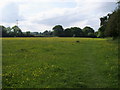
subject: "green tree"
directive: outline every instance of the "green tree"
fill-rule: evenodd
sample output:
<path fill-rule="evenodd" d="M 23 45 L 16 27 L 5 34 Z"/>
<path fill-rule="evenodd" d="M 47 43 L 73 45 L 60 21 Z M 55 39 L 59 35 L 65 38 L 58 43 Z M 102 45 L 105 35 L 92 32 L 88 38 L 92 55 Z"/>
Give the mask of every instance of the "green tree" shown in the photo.
<path fill-rule="evenodd" d="M 15 26 L 12 27 L 12 28 L 14 32 L 14 36 L 22 36 L 23 35 L 22 31 L 19 27 L 15 25 Z"/>
<path fill-rule="evenodd" d="M 88 33 L 88 37 L 96 37 L 94 33 Z"/>
<path fill-rule="evenodd" d="M 55 25 L 57 26 L 53 27 L 53 33 L 55 36 L 59 36 L 60 37 L 64 36 L 64 30 L 62 26 L 60 25 Z"/>
<path fill-rule="evenodd" d="M 106 16 L 102 17 L 100 19 L 100 26 L 105 25 L 107 23 L 108 19 L 108 17 Z"/>
<path fill-rule="evenodd" d="M 8 36 L 11 36 L 9 37 L 14 36 L 13 34 L 13 32 L 11 27 L 8 27 L 6 28 Z"/>
<path fill-rule="evenodd" d="M 72 31 L 74 37 L 79 37 L 83 36 L 83 32 L 82 29 L 81 29 L 78 27 L 71 27 L 71 31 Z"/>
<path fill-rule="evenodd" d="M 87 27 L 84 27 L 82 31 L 83 31 L 85 37 L 86 35 L 86 37 L 89 36 L 88 34 L 90 34 L 88 33 L 94 34 L 94 29 L 90 27 L 86 26 Z"/>
<path fill-rule="evenodd" d="M 101 37 L 104 38 L 105 36 L 105 29 L 106 25 L 102 25 L 98 30 L 98 34 L 97 37 Z"/>
<path fill-rule="evenodd" d="M 118 3 L 118 8 L 117 6 L 116 10 L 113 11 L 112 14 L 108 14 L 108 15 L 101 18 L 100 19 L 101 22 L 100 27 L 98 30 L 98 37 L 107 37 L 105 36 L 109 37 L 113 37 L 113 39 L 119 36 L 120 30 L 119 32 L 120 26 L 120 1 L 118 1 L 117 5 Z"/>
<path fill-rule="evenodd" d="M 103 37 L 104 39 L 105 35 L 105 31 L 106 25 L 108 21 L 108 19 L 111 14 L 106 15 L 108 16 L 104 16 L 100 18 L 100 28 L 98 30 L 98 36 L 96 37 Z"/>
<path fill-rule="evenodd" d="M 95 37 L 99 36 L 98 35 L 98 31 L 97 31 L 94 33 Z"/>
<path fill-rule="evenodd" d="M 66 28 L 64 31 L 64 36 L 67 37 L 72 37 L 73 36 L 73 32 L 72 32 L 71 28 Z"/>
<path fill-rule="evenodd" d="M 105 30 L 105 34 L 106 36 L 115 38 L 119 36 L 120 30 L 119 32 L 120 26 L 120 8 L 119 8 L 115 10 L 111 15 L 108 20 Z"/>
<path fill-rule="evenodd" d="M 8 36 L 6 27 L 2 25 L 0 25 L 1 36 L 2 35 L 4 37 Z"/>

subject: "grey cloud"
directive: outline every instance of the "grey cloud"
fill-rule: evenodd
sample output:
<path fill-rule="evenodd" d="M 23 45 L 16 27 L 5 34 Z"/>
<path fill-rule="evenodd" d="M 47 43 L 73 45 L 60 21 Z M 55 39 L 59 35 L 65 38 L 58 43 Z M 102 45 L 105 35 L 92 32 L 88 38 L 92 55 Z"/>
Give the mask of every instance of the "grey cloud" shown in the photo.
<path fill-rule="evenodd" d="M 47 19 L 39 20 L 35 21 L 37 20 L 33 21 L 39 24 L 43 24 L 50 25 L 52 26 L 57 24 L 61 24 L 65 26 L 68 26 L 72 23 L 83 20 L 87 17 L 85 15 L 81 13 L 76 11 L 71 11 L 73 12 L 68 13 L 70 12 L 67 12 L 62 15 L 55 16 Z"/>
<path fill-rule="evenodd" d="M 99 11 L 104 13 L 109 12 L 110 12 L 114 11 L 117 6 L 118 5 L 114 2 L 102 2 L 100 7 L 98 9 Z"/>
<path fill-rule="evenodd" d="M 99 5 L 101 6 L 96 7 L 94 10 L 81 12 L 81 10 L 77 10 L 76 8 L 76 10 L 67 12 L 62 15 L 60 15 L 49 18 L 41 20 L 35 20 L 34 22 L 39 24 L 43 24 L 52 26 L 57 24 L 61 24 L 66 27 L 67 26 L 71 25 L 73 23 L 86 20 L 87 19 L 88 20 L 88 24 L 94 26 L 99 26 L 95 24 L 98 23 L 94 20 L 91 19 L 97 17 L 98 17 L 98 21 L 100 17 L 97 16 L 97 14 L 101 13 L 105 14 L 103 13 L 107 13 L 111 11 L 112 10 L 114 10 L 116 4 L 114 3 L 116 2 L 104 2 L 103 4 L 103 2 Z M 89 13 L 86 13 L 87 12 Z"/>

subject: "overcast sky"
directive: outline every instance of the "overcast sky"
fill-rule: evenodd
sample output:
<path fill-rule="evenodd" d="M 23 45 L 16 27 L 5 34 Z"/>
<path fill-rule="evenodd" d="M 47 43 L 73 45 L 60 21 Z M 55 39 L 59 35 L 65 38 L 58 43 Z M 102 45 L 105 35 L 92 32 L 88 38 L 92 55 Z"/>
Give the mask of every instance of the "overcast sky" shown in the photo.
<path fill-rule="evenodd" d="M 113 11 L 117 5 L 116 4 L 116 0 L 0 0 L 0 25 L 8 26 L 12 26 L 16 25 L 16 21 L 18 18 L 19 22 L 19 26 L 22 30 L 23 31 L 31 31 L 36 32 L 34 31 L 42 32 L 46 30 L 52 30 L 52 28 L 56 25 L 62 25 L 63 27 L 64 28 L 77 26 L 76 27 L 84 28 L 85 26 L 89 26 L 95 29 L 96 31 L 99 27 L 99 18 L 102 16 L 104 16 Z"/>

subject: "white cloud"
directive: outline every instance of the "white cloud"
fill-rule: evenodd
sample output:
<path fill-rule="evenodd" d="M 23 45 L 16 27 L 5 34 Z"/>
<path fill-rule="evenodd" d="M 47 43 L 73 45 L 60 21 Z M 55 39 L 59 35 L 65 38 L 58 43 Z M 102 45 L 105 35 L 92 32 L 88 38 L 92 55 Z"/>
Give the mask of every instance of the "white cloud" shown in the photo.
<path fill-rule="evenodd" d="M 2 22 L 6 22 L 13 23 L 18 19 L 21 19 L 22 21 L 23 17 L 19 15 L 19 5 L 13 2 L 9 2 L 11 3 L 8 3 L 3 7 L 1 15 L 2 15 Z M 8 10 L 8 8 L 9 8 L 9 9 Z"/>
<path fill-rule="evenodd" d="M 71 27 L 80 27 L 81 29 L 85 27 L 85 25 L 87 25 L 88 20 L 83 20 L 85 21 L 80 21 L 73 23 L 70 24 Z"/>
<path fill-rule="evenodd" d="M 18 17 L 19 21 L 20 19 L 19 24 L 20 28 L 24 31 L 43 31 L 47 29 L 48 30 L 52 29 L 53 26 L 57 24 L 60 24 L 64 26 L 64 28 L 74 26 L 80 27 L 82 28 L 86 26 L 87 25 L 92 27 L 96 29 L 99 27 L 99 18 L 104 15 L 105 15 L 109 12 L 114 9 L 114 5 L 107 2 L 115 2 L 115 0 L 77 0 L 23 0 L 0 0 L 0 4 L 2 4 L 0 7 L 0 12 L 5 10 L 2 15 L 4 17 L 6 17 L 7 21 L 1 22 L 0 23 L 1 23 L 8 26 L 8 25 L 12 25 L 16 23 L 15 21 Z M 14 3 L 14 5 L 11 5 L 10 9 L 7 5 L 11 3 Z M 103 3 L 100 3 L 101 2 Z M 5 7 L 7 8 L 4 8 Z"/>
<path fill-rule="evenodd" d="M 28 31 L 38 32 L 42 32 L 46 30 L 44 29 L 47 28 L 47 30 L 51 30 L 51 27 L 43 24 L 40 24 L 32 23 L 28 21 L 23 21 L 22 23 L 21 21 L 19 27 L 21 28 L 23 32 Z"/>

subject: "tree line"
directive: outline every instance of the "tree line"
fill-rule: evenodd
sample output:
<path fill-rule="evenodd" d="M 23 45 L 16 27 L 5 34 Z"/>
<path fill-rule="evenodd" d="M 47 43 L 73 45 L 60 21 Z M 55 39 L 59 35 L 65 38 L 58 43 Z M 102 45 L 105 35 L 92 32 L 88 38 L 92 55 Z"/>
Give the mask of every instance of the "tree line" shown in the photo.
<path fill-rule="evenodd" d="M 3 31 L 1 33 L 3 34 L 0 34 L 2 38 L 3 37 L 26 37 L 33 36 L 33 34 L 32 36 L 28 30 L 26 33 L 23 33 L 21 29 L 16 25 L 11 28 L 12 27 L 6 27 L 2 25 L 0 25 L 0 31 Z"/>
<path fill-rule="evenodd" d="M 64 29 L 62 26 L 63 25 L 57 25 L 53 27 L 52 31 L 48 30 L 50 31 L 47 30 L 42 33 L 40 32 L 41 33 L 36 32 L 36 34 L 33 34 L 33 33 L 29 31 L 25 32 L 21 32 L 23 31 L 17 26 L 16 25 L 11 28 L 12 27 L 7 27 L 0 25 L 0 29 L 2 32 L 2 37 L 33 37 L 37 36 L 46 37 L 55 37 L 53 36 L 57 37 L 55 36 L 60 37 L 96 37 L 94 29 L 90 27 L 86 26 L 86 27 L 82 29 L 78 27 L 73 27 Z"/>
<path fill-rule="evenodd" d="M 82 29 L 78 27 L 74 27 L 63 29 L 64 28 L 60 25 L 55 25 L 57 26 L 53 27 L 53 32 L 54 36 L 63 37 L 96 37 L 95 32 L 93 28 L 87 26 Z"/>

